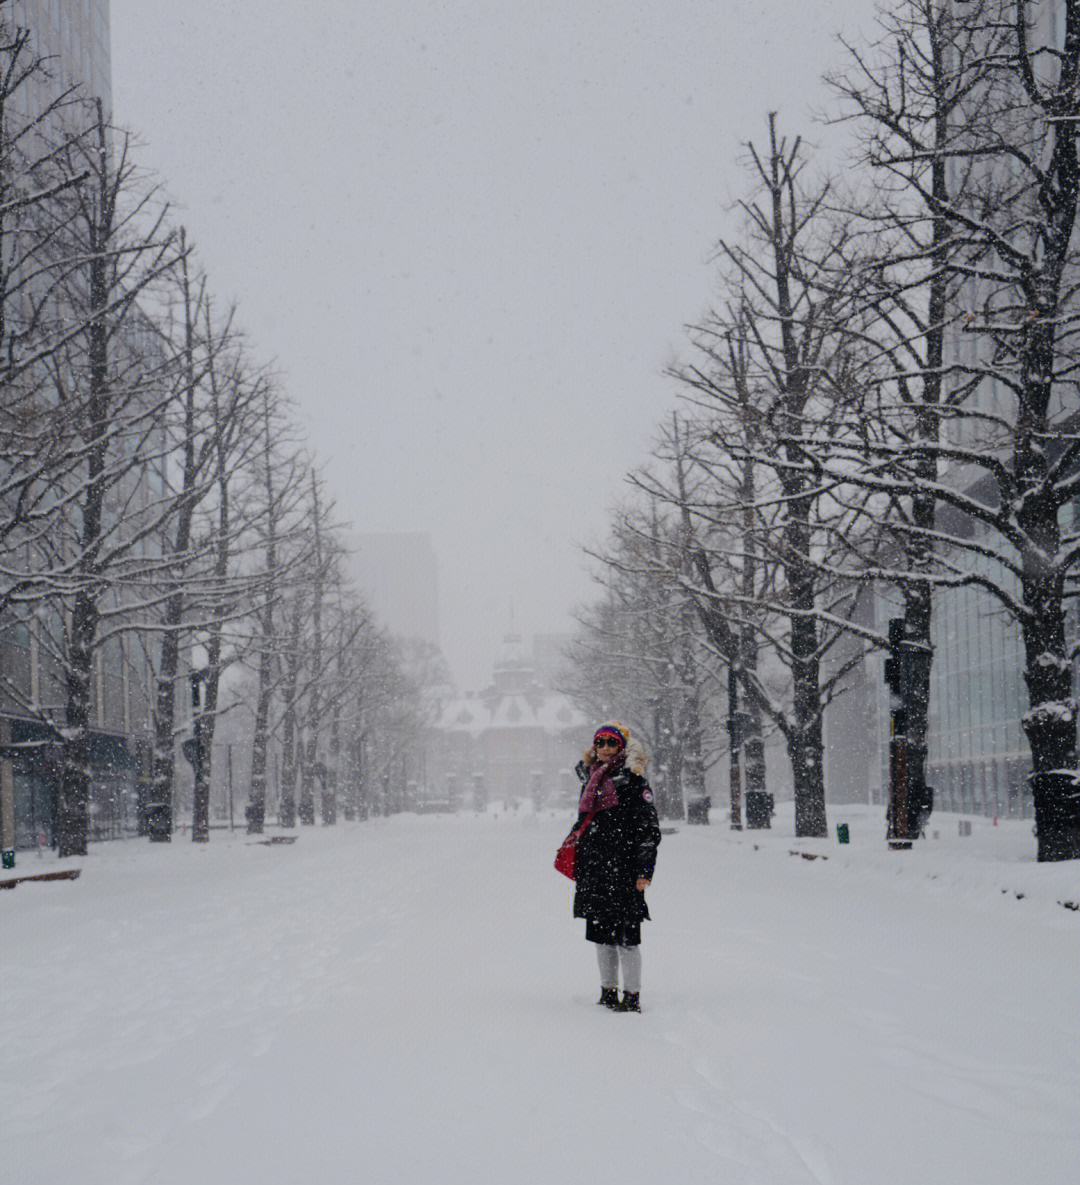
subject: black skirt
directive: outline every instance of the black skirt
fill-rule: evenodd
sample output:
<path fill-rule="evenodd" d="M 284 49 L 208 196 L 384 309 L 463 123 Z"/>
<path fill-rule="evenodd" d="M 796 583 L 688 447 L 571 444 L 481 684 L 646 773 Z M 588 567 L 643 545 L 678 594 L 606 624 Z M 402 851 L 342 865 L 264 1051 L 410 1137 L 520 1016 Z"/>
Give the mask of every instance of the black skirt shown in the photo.
<path fill-rule="evenodd" d="M 610 922 L 600 919 L 586 918 L 586 941 L 604 945 L 631 946 L 641 945 L 641 922 Z"/>

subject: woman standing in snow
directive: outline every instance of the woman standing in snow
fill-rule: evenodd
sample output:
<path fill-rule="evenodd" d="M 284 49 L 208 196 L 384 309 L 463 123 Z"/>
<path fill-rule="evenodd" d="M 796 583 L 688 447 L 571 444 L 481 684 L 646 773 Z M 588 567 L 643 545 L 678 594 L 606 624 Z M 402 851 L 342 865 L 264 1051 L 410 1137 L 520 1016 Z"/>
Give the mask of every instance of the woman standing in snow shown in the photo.
<path fill-rule="evenodd" d="M 572 916 L 586 919 L 586 940 L 596 944 L 601 984 L 599 1003 L 617 1011 L 640 1012 L 640 925 L 650 917 L 644 895 L 653 877 L 660 831 L 651 788 L 644 777 L 645 753 L 623 724 L 613 720 L 600 726 L 576 771 L 584 787 L 579 803 L 578 826 L 592 813 L 592 821 L 577 842 L 575 866 L 576 889 Z M 617 993 L 620 964 L 624 991 L 621 1002 Z"/>

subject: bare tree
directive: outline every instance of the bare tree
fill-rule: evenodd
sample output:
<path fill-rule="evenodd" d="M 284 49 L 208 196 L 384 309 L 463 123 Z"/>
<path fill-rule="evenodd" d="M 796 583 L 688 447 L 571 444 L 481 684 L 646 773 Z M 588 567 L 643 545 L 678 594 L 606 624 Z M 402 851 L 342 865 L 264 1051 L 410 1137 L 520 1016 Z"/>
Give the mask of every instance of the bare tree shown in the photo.
<path fill-rule="evenodd" d="M 1062 512 L 1080 493 L 1080 441 L 1075 410 L 1078 306 L 1075 236 L 1080 179 L 1075 126 L 1080 117 L 1080 2 L 1062 0 L 1058 28 L 1047 25 L 1049 7 L 1024 0 L 958 0 L 942 6 L 910 0 L 898 6 L 875 60 L 857 63 L 840 85 L 865 130 L 873 165 L 897 185 L 909 253 L 888 252 L 889 290 L 882 305 L 891 333 L 890 360 L 908 357 L 892 369 L 894 397 L 860 478 L 904 504 L 900 523 L 910 564 L 883 567 L 881 577 L 899 580 L 908 593 L 909 633 L 926 645 L 928 585 L 981 589 L 1017 625 L 1023 640 L 1029 709 L 1022 721 L 1031 749 L 1039 860 L 1080 858 L 1080 788 L 1077 783 L 1077 732 L 1072 659 L 1066 631 L 1066 600 L 1074 593 L 1080 538 Z M 908 299 L 898 278 L 906 265 L 914 278 Z"/>
<path fill-rule="evenodd" d="M 384 634 L 370 653 L 371 663 L 357 698 L 358 722 L 356 741 L 362 754 L 363 778 L 361 787 L 362 801 L 367 810 L 383 814 L 400 813 L 410 805 L 410 783 L 414 781 L 423 749 L 422 738 L 433 717 L 433 705 L 425 699 L 424 685 L 432 656 L 422 647 L 410 647 L 401 640 Z"/>
<path fill-rule="evenodd" d="M 315 781 L 322 727 L 323 690 L 325 653 L 323 631 L 323 610 L 331 571 L 333 551 L 327 536 L 326 510 L 320 495 L 319 482 L 314 472 L 310 475 L 311 489 L 311 533 L 313 566 L 310 575 L 310 627 L 303 655 L 307 676 L 303 732 L 304 742 L 301 750 L 299 816 L 300 824 L 313 825 L 315 821 Z"/>
<path fill-rule="evenodd" d="M 240 656 L 241 636 L 237 626 L 247 615 L 246 604 L 261 591 L 262 575 L 251 570 L 250 549 L 255 546 L 254 529 L 263 511 L 262 501 L 250 495 L 258 481 L 264 443 L 259 427 L 267 396 L 267 378 L 252 368 L 241 348 L 222 353 L 214 344 L 229 341 L 229 317 L 223 325 L 215 325 L 211 301 L 205 301 L 203 324 L 206 358 L 206 384 L 213 444 L 213 494 L 207 509 L 210 521 L 206 524 L 211 562 L 206 589 L 192 598 L 198 617 L 195 627 L 205 639 L 207 661 L 203 681 L 204 693 L 194 723 L 197 759 L 193 807 L 192 840 L 199 842 L 209 838 L 209 814 L 215 731 L 220 708 L 222 680 L 231 664 Z"/>
<path fill-rule="evenodd" d="M 578 613 L 579 629 L 570 653 L 570 671 L 563 688 L 587 713 L 597 718 L 618 717 L 643 739 L 654 767 L 658 810 L 664 818 L 683 818 L 686 801 L 699 802 L 705 797 L 705 772 L 719 756 L 713 725 L 719 700 L 719 685 L 704 650 L 695 608 L 672 565 L 680 523 L 665 520 L 659 499 L 651 497 L 640 510 L 624 510 L 615 515 L 611 546 L 593 556 L 601 562 L 598 578 L 605 591 L 602 599 Z"/>
<path fill-rule="evenodd" d="M 50 541 L 53 562 L 66 566 L 70 595 L 62 658 L 66 691 L 63 729 L 64 769 L 56 811 L 56 835 L 60 855 L 86 854 L 89 789 L 89 731 L 95 654 L 124 628 L 125 590 L 137 596 L 157 562 L 145 544 L 158 530 L 169 509 L 154 497 L 144 478 L 161 460 L 161 360 L 153 344 L 154 333 L 137 303 L 179 260 L 174 234 L 166 228 L 164 207 L 155 207 L 154 194 L 139 188 L 123 133 L 107 127 L 99 100 L 94 136 L 66 144 L 67 167 L 72 175 L 90 174 L 84 186 L 68 191 L 71 208 L 64 211 L 63 236 L 71 251 L 87 261 L 85 267 L 66 279 L 58 299 L 59 316 L 72 315 L 81 329 L 64 351 L 49 356 L 49 369 L 55 397 L 84 452 L 67 518 L 70 527 Z"/>
<path fill-rule="evenodd" d="M 308 487 L 297 544 L 304 557 L 303 566 L 296 566 L 294 580 L 282 592 L 288 626 L 280 654 L 282 681 L 283 774 L 278 820 L 283 826 L 312 825 L 315 821 L 315 782 L 319 761 L 324 692 L 335 658 L 327 653 L 323 630 L 323 616 L 328 590 L 337 576 L 335 568 L 340 550 L 333 533 L 333 507 L 327 503 L 317 476 L 310 468 L 305 476 Z"/>
<path fill-rule="evenodd" d="M 295 582 L 285 599 L 287 624 L 279 652 L 282 669 L 282 762 L 278 806 L 278 822 L 281 827 L 292 828 L 296 826 L 296 787 L 300 733 L 302 682 L 302 631 L 306 605 L 305 588 L 300 582 Z"/>
<path fill-rule="evenodd" d="M 302 561 L 302 553 L 291 546 L 296 513 L 307 486 L 307 466 L 297 451 L 289 445 L 287 428 L 283 422 L 281 400 L 275 399 L 272 385 L 263 392 L 261 434 L 262 458 L 258 497 L 260 512 L 257 517 L 256 542 L 264 557 L 258 568 L 262 583 L 254 616 L 254 638 L 247 650 L 257 664 L 253 697 L 252 762 L 246 819 L 249 833 L 261 833 L 265 823 L 267 792 L 267 764 L 273 730 L 272 705 L 281 676 L 282 626 L 282 594 L 295 577 L 295 566 Z"/>
<path fill-rule="evenodd" d="M 365 820 L 374 812 L 388 810 L 387 780 L 395 758 L 395 749 L 390 739 L 399 703 L 413 692 L 400 665 L 393 642 L 387 633 L 369 622 L 367 627 L 358 633 L 350 654 L 351 669 L 350 690 L 344 709 L 342 747 L 346 755 L 347 779 L 345 794 L 344 813 L 347 820 Z"/>
<path fill-rule="evenodd" d="M 316 773 L 321 783 L 320 817 L 323 825 L 334 825 L 337 821 L 340 795 L 346 783 L 345 755 L 350 749 L 350 739 L 359 727 L 353 710 L 357 704 L 357 687 L 371 675 L 370 664 L 374 651 L 373 643 L 376 632 L 370 613 L 345 584 L 339 562 L 332 567 L 323 626 L 327 657 L 319 700 L 323 714 L 330 716 L 325 761 L 317 760 Z M 349 807 L 350 795 L 346 790 L 346 818 L 356 818 L 356 810 Z"/>
<path fill-rule="evenodd" d="M 742 692 L 744 687 L 763 689 L 759 660 L 764 633 L 762 607 L 769 599 L 777 564 L 768 564 L 759 540 L 762 509 L 758 504 L 755 453 L 760 449 L 759 412 L 751 395 L 747 342 L 740 309 L 723 343 L 731 398 L 718 421 L 716 403 L 710 399 L 702 417 L 681 427 L 675 415 L 663 454 L 672 469 L 672 481 L 664 496 L 675 502 L 682 524 L 675 561 L 696 605 L 712 650 L 728 667 L 727 699 L 729 750 L 730 823 L 733 830 L 742 828 L 743 757 L 747 795 L 766 793 L 765 738 L 762 695 Z M 724 427 L 733 427 L 736 434 L 731 450 L 724 447 Z M 698 376 L 687 385 L 694 390 Z"/>
<path fill-rule="evenodd" d="M 822 715 L 851 663 L 842 663 L 827 677 L 822 664 L 848 624 L 853 595 L 821 559 L 853 530 L 853 512 L 822 489 L 805 450 L 811 432 L 835 421 L 844 408 L 841 396 L 852 379 L 850 323 L 858 308 L 857 271 L 851 267 L 852 233 L 849 221 L 830 216 L 828 182 L 809 187 L 801 180 L 805 162 L 799 140 L 785 141 L 770 115 L 768 149 L 764 154 L 749 146 L 757 196 L 739 204 L 745 218 L 745 238 L 719 244 L 731 297 L 728 308 L 715 311 L 694 330 L 695 361 L 674 370 L 683 383 L 695 428 L 685 441 L 696 446 L 679 461 L 721 479 L 714 494 L 689 494 L 678 469 L 667 494 L 682 510 L 696 575 L 696 592 L 704 625 L 715 648 L 736 671 L 739 686 L 784 735 L 792 770 L 798 836 L 826 834 Z M 754 674 L 756 645 L 766 645 L 790 673 L 790 702 L 777 702 Z M 740 593 L 727 560 L 717 567 L 717 550 L 736 550 L 748 593 Z M 750 592 L 750 585 L 762 573 L 771 573 L 762 588 Z M 736 628 L 730 624 L 734 606 L 744 606 Z"/>
<path fill-rule="evenodd" d="M 180 231 L 181 260 L 175 276 L 174 307 L 179 311 L 172 339 L 164 339 L 169 356 L 172 398 L 165 410 L 165 429 L 170 447 L 169 489 L 175 503 L 161 539 L 164 562 L 160 577 L 161 610 L 154 627 L 161 636 L 156 672 L 153 767 L 147 814 L 150 838 L 159 842 L 171 839 L 177 717 L 176 695 L 183 643 L 190 640 L 189 610 L 196 562 L 209 551 L 208 542 L 196 540 L 196 516 L 200 505 L 215 488 L 215 464 L 231 421 L 240 414 L 241 400 L 234 399 L 224 414 L 210 380 L 217 357 L 231 341 L 231 317 L 220 327 L 208 322 L 206 335 L 200 335 L 200 323 L 208 309 L 205 277 L 192 278 L 184 229 Z M 205 796 L 205 779 L 196 761 L 196 800 L 193 839 L 207 839 L 200 803 Z"/>

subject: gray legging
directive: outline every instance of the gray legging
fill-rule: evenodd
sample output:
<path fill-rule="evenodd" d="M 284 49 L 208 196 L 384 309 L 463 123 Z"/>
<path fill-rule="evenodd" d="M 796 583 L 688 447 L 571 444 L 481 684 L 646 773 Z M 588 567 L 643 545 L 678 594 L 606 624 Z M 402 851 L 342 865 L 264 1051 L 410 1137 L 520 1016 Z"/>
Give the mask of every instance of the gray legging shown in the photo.
<path fill-rule="evenodd" d="M 618 988 L 618 973 L 620 961 L 622 967 L 623 987 L 625 991 L 639 992 L 641 983 L 641 955 L 639 946 L 623 946 L 596 944 L 597 958 L 600 972 L 601 986 L 605 988 Z"/>

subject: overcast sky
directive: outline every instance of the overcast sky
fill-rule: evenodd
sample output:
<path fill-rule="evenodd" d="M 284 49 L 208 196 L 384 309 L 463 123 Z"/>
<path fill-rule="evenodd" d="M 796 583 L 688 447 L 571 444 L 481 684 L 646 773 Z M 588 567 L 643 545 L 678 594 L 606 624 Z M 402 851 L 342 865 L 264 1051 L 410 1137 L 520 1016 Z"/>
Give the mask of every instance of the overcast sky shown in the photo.
<path fill-rule="evenodd" d="M 728 203 L 743 187 L 739 145 L 762 134 L 766 111 L 778 108 L 787 127 L 820 139 L 809 112 L 825 102 L 819 74 L 840 59 L 834 33 L 869 26 L 874 0 L 548 0 L 536 5 L 504 0 L 229 0 L 111 0 L 115 113 L 143 140 L 142 161 L 162 175 L 220 299 L 236 298 L 257 357 L 277 360 L 340 513 L 360 531 L 430 531 L 439 558 L 442 648 L 465 686 L 481 684 L 511 615 L 524 633 L 569 629 L 568 610 L 591 595 L 580 546 L 604 538 L 611 507 L 625 495 L 624 474 L 644 460 L 673 392 L 663 373 L 712 295 L 711 247 L 729 224 Z"/>

